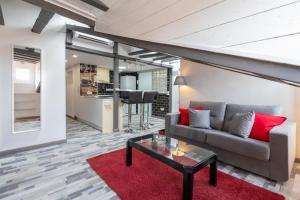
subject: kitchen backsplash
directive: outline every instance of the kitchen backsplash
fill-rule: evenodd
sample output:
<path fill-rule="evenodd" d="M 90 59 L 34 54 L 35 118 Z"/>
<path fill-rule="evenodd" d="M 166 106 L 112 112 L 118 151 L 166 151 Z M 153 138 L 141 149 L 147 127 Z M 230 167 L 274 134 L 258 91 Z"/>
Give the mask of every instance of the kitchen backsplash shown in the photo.
<path fill-rule="evenodd" d="M 159 94 L 156 101 L 152 104 L 152 115 L 154 116 L 161 117 L 165 117 L 166 114 L 169 113 L 169 95 L 165 94 Z"/>
<path fill-rule="evenodd" d="M 157 99 L 152 105 L 152 115 L 158 117 L 165 117 L 166 114 L 169 113 L 169 104 L 170 98 L 169 94 L 165 94 L 168 93 L 169 93 L 169 87 L 171 83 L 171 81 L 170 72 L 166 70 L 161 70 L 160 73 L 155 74 L 153 81 L 159 81 L 162 83 L 156 83 L 156 86 L 160 85 L 159 87 L 164 89 L 157 90 L 160 92 L 164 92 L 158 95 Z M 170 70 L 172 69 L 167 69 Z"/>
<path fill-rule="evenodd" d="M 113 84 L 109 83 L 98 83 L 98 88 L 97 86 L 98 91 L 98 95 L 113 95 Z"/>

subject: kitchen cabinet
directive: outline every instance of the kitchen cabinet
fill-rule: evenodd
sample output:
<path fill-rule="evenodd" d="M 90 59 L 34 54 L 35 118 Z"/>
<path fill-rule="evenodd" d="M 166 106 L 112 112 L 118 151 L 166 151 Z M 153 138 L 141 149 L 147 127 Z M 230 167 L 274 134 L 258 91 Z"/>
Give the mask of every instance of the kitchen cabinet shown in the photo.
<path fill-rule="evenodd" d="M 110 70 L 102 67 L 97 67 L 97 78 L 96 76 L 97 82 L 108 83 L 110 82 Z"/>

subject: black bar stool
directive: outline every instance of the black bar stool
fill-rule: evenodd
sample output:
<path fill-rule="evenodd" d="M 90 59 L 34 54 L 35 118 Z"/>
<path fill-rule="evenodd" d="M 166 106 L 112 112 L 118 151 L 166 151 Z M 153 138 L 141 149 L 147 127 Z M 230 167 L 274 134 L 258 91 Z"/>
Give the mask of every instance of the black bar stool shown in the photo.
<path fill-rule="evenodd" d="M 143 102 L 143 92 L 141 91 L 122 91 L 120 94 L 121 99 L 122 97 L 122 103 L 127 104 L 128 104 L 128 126 L 127 130 L 124 131 L 127 132 L 128 132 L 132 133 L 133 131 L 132 127 L 131 129 L 132 121 L 132 105 L 135 104 L 139 104 Z"/>
<path fill-rule="evenodd" d="M 149 92 L 144 92 L 142 106 L 141 104 L 142 110 L 142 116 L 143 114 L 142 120 L 143 124 L 143 128 L 150 128 L 149 119 L 149 113 L 150 105 L 157 99 L 158 93 L 159 92 L 153 91 Z M 147 104 L 147 120 L 145 124 L 144 122 L 144 105 Z"/>

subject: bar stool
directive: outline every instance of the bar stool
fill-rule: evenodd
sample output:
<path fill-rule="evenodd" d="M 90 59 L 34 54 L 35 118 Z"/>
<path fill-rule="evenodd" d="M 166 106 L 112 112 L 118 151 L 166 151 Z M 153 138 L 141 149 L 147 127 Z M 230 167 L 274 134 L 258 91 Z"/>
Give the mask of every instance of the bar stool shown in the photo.
<path fill-rule="evenodd" d="M 122 97 L 122 103 L 127 104 L 128 104 L 128 128 L 124 131 L 127 132 L 132 133 L 134 132 L 132 128 L 131 129 L 132 121 L 132 105 L 135 104 L 139 104 L 143 102 L 143 92 L 141 91 L 122 91 L 120 94 L 121 99 Z"/>
<path fill-rule="evenodd" d="M 149 113 L 150 105 L 157 99 L 158 93 L 159 92 L 152 91 L 150 92 L 144 92 L 143 98 L 143 102 L 141 106 L 142 108 L 143 106 L 142 112 L 143 110 L 142 116 L 143 114 L 143 128 L 147 128 L 149 129 L 151 124 L 149 122 Z M 145 124 L 144 122 L 144 105 L 147 104 L 147 120 Z"/>

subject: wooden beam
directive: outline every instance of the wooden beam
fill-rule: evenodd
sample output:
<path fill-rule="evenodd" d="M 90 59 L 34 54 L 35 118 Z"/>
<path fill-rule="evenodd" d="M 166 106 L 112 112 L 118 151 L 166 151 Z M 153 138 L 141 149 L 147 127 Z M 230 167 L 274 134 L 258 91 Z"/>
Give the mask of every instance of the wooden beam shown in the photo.
<path fill-rule="evenodd" d="M 14 57 L 14 61 L 26 62 L 33 63 L 38 63 L 41 61 L 39 60 L 34 60 L 26 58 L 22 58 Z"/>
<path fill-rule="evenodd" d="M 1 5 L 0 3 L 0 25 L 5 25 L 4 18 Z"/>
<path fill-rule="evenodd" d="M 151 58 L 164 55 L 165 54 L 159 53 L 153 53 L 151 54 L 147 54 L 139 56 L 139 58 Z"/>
<path fill-rule="evenodd" d="M 153 61 L 161 60 L 171 58 L 174 56 L 168 55 L 166 56 L 161 56 L 153 59 Z"/>
<path fill-rule="evenodd" d="M 60 15 L 71 19 L 93 27 L 95 26 L 95 21 L 89 18 L 72 11 L 64 8 L 60 6 L 56 5 L 44 0 L 22 0 L 24 1 L 32 4 L 42 8 L 50 12 L 56 13 Z"/>
<path fill-rule="evenodd" d="M 101 10 L 105 12 L 110 8 L 106 6 L 102 1 L 98 0 L 80 0 L 88 4 Z"/>
<path fill-rule="evenodd" d="M 40 61 L 40 58 L 30 57 L 31 56 L 26 56 L 15 54 L 14 55 L 14 59 L 26 59 L 36 61 Z"/>
<path fill-rule="evenodd" d="M 148 53 L 151 51 L 145 50 L 139 50 L 137 51 L 136 51 L 128 53 L 128 55 L 132 56 L 137 55 Z"/>
<path fill-rule="evenodd" d="M 77 51 L 90 54 L 101 56 L 107 57 L 114 58 L 114 54 L 112 53 L 110 53 L 102 51 L 91 49 L 79 46 L 66 44 L 66 49 Z"/>
<path fill-rule="evenodd" d="M 167 58 L 160 61 L 163 62 L 168 62 L 176 60 L 177 60 L 181 59 L 176 57 L 170 57 L 172 58 Z"/>
<path fill-rule="evenodd" d="M 42 31 L 46 26 L 52 18 L 53 17 L 55 13 L 52 12 L 44 9 L 41 9 L 41 10 L 38 17 L 35 22 L 33 27 L 31 31 L 35 33 L 39 33 L 38 34 L 42 32 Z"/>
<path fill-rule="evenodd" d="M 39 53 L 29 50 L 22 49 L 18 48 L 14 48 L 14 54 L 23 55 L 29 56 L 31 57 L 40 58 L 40 53 Z"/>
<path fill-rule="evenodd" d="M 72 45 L 73 44 L 73 40 L 74 34 L 72 30 L 67 29 L 66 32 L 66 44 L 68 45 Z"/>
<path fill-rule="evenodd" d="M 292 84 L 299 87 L 300 83 L 300 66 L 292 64 L 283 63 L 260 59 L 243 56 L 221 53 L 223 52 L 217 52 L 199 49 L 191 48 L 168 44 L 159 43 L 135 39 L 99 32 L 94 31 L 90 29 L 82 27 L 69 25 L 68 28 L 76 31 L 85 33 L 109 39 L 117 42 L 136 47 L 151 51 L 164 53 L 169 54 L 183 58 L 191 61 L 205 64 L 213 67 L 224 68 L 231 70 L 237 70 L 242 72 L 246 72 L 251 75 L 258 76 L 265 79 L 274 80 L 284 83 Z"/>

